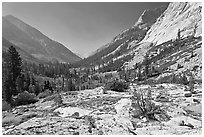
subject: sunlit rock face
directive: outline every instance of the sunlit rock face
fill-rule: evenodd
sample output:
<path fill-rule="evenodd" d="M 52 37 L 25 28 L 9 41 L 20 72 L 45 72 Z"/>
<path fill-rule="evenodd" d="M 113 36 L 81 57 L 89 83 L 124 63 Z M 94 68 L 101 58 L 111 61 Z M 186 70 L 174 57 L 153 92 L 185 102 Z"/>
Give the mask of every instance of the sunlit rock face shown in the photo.
<path fill-rule="evenodd" d="M 192 2 L 193 3 L 187 2 L 182 2 L 178 3 L 177 2 L 173 3 L 170 3 L 168 7 L 164 13 L 158 18 L 156 23 L 151 27 L 147 33 L 147 34 L 143 40 L 145 42 L 150 42 L 160 44 L 171 39 L 176 39 L 177 34 L 179 29 L 181 30 L 181 37 L 183 37 L 194 34 L 194 28 L 195 30 L 195 36 L 201 36 L 202 32 L 202 12 L 201 14 L 202 8 L 202 3 L 198 3 Z"/>
<path fill-rule="evenodd" d="M 129 43 L 129 47 L 136 47 L 127 54 L 134 54 L 134 56 L 131 60 L 126 63 L 128 68 L 133 68 L 135 64 L 144 61 L 144 55 L 151 51 L 158 55 L 163 47 L 167 47 L 172 44 L 178 37 L 178 33 L 180 30 L 180 38 L 185 39 L 193 36 L 198 38 L 198 37 L 202 36 L 202 4 L 198 2 L 174 2 L 170 3 L 166 10 L 157 18 L 155 23 L 151 26 L 142 40 L 138 43 L 133 41 Z M 203 44 L 200 39 L 198 43 L 196 39 L 195 41 L 187 44 L 185 49 L 180 49 L 180 51 L 175 51 L 174 54 L 181 52 L 181 54 L 186 56 L 192 52 L 196 54 L 195 58 L 189 59 L 189 63 L 185 62 L 186 59 L 181 57 L 179 53 L 176 56 L 172 54 L 168 55 L 170 58 L 165 61 L 173 61 L 178 60 L 177 63 L 168 66 L 173 69 L 177 68 L 178 63 L 183 65 L 185 69 L 180 69 L 183 71 L 193 69 L 194 66 L 202 66 L 201 55 L 201 46 L 198 48 L 189 48 L 191 47 L 195 47 Z M 141 17 L 136 24 L 136 25 L 144 23 Z M 170 42 L 170 44 L 166 44 L 162 44 L 166 42 Z M 201 73 L 201 70 L 198 75 L 198 77 Z"/>

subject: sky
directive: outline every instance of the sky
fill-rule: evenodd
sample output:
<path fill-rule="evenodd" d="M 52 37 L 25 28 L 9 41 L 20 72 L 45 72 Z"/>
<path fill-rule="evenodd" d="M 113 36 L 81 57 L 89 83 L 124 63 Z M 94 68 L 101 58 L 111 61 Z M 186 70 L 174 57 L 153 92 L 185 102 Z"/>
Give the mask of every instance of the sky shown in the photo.
<path fill-rule="evenodd" d="M 155 3 L 143 2 L 106 2 L 83 2 L 85 3 L 79 2 L 43 2 L 4 2 L 2 5 L 2 16 L 9 15 L 9 14 L 14 16 L 26 23 L 37 29 L 50 38 L 61 43 L 73 52 L 82 57 L 86 57 L 92 53 L 96 50 L 109 42 L 117 35 L 123 31 L 129 28 L 135 24 L 139 17 L 145 9 L 153 9 L 169 3 L 153 2 Z"/>

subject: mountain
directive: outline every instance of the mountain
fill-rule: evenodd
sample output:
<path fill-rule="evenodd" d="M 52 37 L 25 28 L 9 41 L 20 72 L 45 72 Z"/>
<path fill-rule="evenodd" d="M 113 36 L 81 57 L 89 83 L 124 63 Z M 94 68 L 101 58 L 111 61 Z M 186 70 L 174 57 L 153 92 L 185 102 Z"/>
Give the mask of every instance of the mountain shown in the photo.
<path fill-rule="evenodd" d="M 145 10 L 138 20 L 136 24 L 129 29 L 126 30 L 121 33 L 115 37 L 114 37 L 112 41 L 103 46 L 94 52 L 92 55 L 85 59 L 77 63 L 81 65 L 99 64 L 103 62 L 108 62 L 114 58 L 116 58 L 122 55 L 130 50 L 128 44 L 134 41 L 135 42 L 140 42 L 144 37 L 151 26 L 151 25 L 155 23 L 158 17 L 164 12 L 167 7 L 168 6 L 163 6 L 158 8 L 150 10 Z"/>
<path fill-rule="evenodd" d="M 173 3 L 170 3 L 166 11 L 158 18 L 156 23 L 151 27 L 144 38 L 139 44 L 140 45 L 137 49 L 132 51 L 133 52 L 137 54 L 134 58 L 129 64 L 131 68 L 135 63 L 140 62 L 142 61 L 142 57 L 151 47 L 147 45 L 144 51 L 144 44 L 150 43 L 154 43 L 155 46 L 161 44 L 170 40 L 175 40 L 179 29 L 181 30 L 181 37 L 185 37 L 189 36 L 193 34 L 195 28 L 196 35 L 195 33 L 195 37 L 198 37 L 202 35 L 202 15 L 201 13 L 202 5 L 201 3 L 191 2 L 192 3 L 186 2 L 182 2 L 178 3 L 177 2 Z M 135 46 L 137 44 L 131 43 L 130 44 L 131 46 Z"/>
<path fill-rule="evenodd" d="M 140 63 L 144 61 L 144 56 L 147 55 L 150 57 L 152 62 L 163 74 L 159 77 L 167 76 L 173 74 L 177 75 L 185 72 L 189 72 L 193 73 L 196 79 L 202 79 L 202 3 L 196 2 L 183 2 L 177 3 L 170 3 L 168 7 L 164 13 L 158 18 L 156 23 L 153 24 L 146 34 L 145 38 L 141 42 L 136 44 L 134 43 L 129 43 L 129 45 L 133 47 L 137 47 L 127 54 L 134 54 L 133 58 L 125 63 L 128 68 L 133 68 L 136 63 Z M 180 31 L 180 39 L 178 39 L 178 34 Z"/>
<path fill-rule="evenodd" d="M 22 58 L 27 61 L 30 62 L 38 64 L 39 63 L 44 63 L 46 62 L 41 62 L 43 61 L 37 59 L 22 49 L 10 42 L 4 38 L 2 38 L 2 51 L 3 53 L 7 52 L 10 46 L 14 46 L 21 56 L 21 58 Z M 4 54 L 2 54 L 3 59 L 4 58 Z"/>
<path fill-rule="evenodd" d="M 65 63 L 73 63 L 73 62 L 81 60 L 81 58 L 76 55 L 68 49 L 63 45 L 58 42 L 52 40 L 46 36 L 36 29 L 27 24 L 22 21 L 11 15 L 7 15 L 2 18 L 2 36 L 7 40 L 25 51 L 29 54 L 38 59 L 46 62 L 51 61 L 57 61 Z"/>
<path fill-rule="evenodd" d="M 182 72 L 195 72 L 196 77 L 201 80 L 202 56 L 202 52 L 201 48 L 202 44 L 202 3 L 196 2 L 172 2 L 166 6 L 150 10 L 145 10 L 139 18 L 137 22 L 130 28 L 117 35 L 112 41 L 99 49 L 94 54 L 80 62 L 82 64 L 85 66 L 95 66 L 95 68 L 103 67 L 103 71 L 110 71 L 119 70 L 120 68 L 133 69 L 138 65 L 143 65 L 146 57 L 157 70 L 161 73 L 165 75 L 170 74 L 178 74 Z M 180 33 L 180 39 L 178 36 Z"/>

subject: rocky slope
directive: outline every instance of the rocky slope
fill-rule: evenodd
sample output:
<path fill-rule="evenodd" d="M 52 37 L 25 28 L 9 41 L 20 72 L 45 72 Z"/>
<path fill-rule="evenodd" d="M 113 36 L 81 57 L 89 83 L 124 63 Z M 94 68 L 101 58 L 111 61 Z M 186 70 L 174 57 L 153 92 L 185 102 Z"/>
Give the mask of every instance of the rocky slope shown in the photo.
<path fill-rule="evenodd" d="M 98 50 L 97 53 L 84 60 L 84 63 L 95 65 L 102 64 L 105 66 L 109 66 L 113 71 L 119 68 L 133 69 L 136 64 L 142 64 L 146 54 L 151 60 L 153 65 L 157 68 L 160 73 L 164 73 L 168 71 L 169 73 L 163 75 L 176 74 L 188 71 L 195 71 L 195 78 L 201 79 L 202 57 L 201 59 L 202 54 L 201 50 L 202 42 L 202 3 L 196 2 L 177 2 L 173 3 L 170 3 L 167 8 L 160 8 L 152 10 L 147 10 L 143 13 L 134 26 L 129 29 L 124 31 L 113 39 L 113 41 L 109 43 L 101 49 Z M 181 70 L 177 68 L 178 64 L 182 66 Z M 180 39 L 177 39 L 179 30 L 180 32 Z"/>
<path fill-rule="evenodd" d="M 129 92 L 125 92 L 119 93 L 120 92 L 108 91 L 104 95 L 101 87 L 91 90 L 85 90 L 72 92 L 68 91 L 60 94 L 62 96 L 63 104 L 61 105 L 57 104 L 57 99 L 53 99 L 57 95 L 52 95 L 45 98 L 34 104 L 16 107 L 9 111 L 4 111 L 2 115 L 3 116 L 2 123 L 3 127 L 2 131 L 4 135 L 137 135 L 184 135 L 201 135 L 202 131 L 202 88 L 198 85 L 195 86 L 195 92 L 191 97 L 186 95 L 185 87 L 180 85 L 170 84 L 163 84 L 154 86 L 142 85 L 139 86 L 135 85 L 130 86 Z M 135 100 L 132 97 L 134 92 L 140 91 L 140 90 L 144 93 L 151 90 L 152 94 L 152 99 L 154 102 L 164 113 L 156 113 L 155 116 L 157 120 L 149 120 L 138 115 L 137 107 L 134 104 Z"/>
<path fill-rule="evenodd" d="M 40 60 L 39 60 L 28 53 L 22 49 L 12 43 L 11 43 L 7 40 L 4 38 L 2 38 L 2 50 L 3 54 L 2 57 L 4 60 L 4 53 L 7 52 L 10 46 L 14 46 L 19 53 L 23 59 L 29 62 L 32 62 L 37 64 L 40 63 L 44 63 Z"/>
<path fill-rule="evenodd" d="M 36 58 L 40 60 L 48 62 L 49 61 L 56 61 L 68 63 L 72 63 L 76 61 L 80 61 L 78 60 L 82 59 L 73 53 L 63 45 L 57 42 L 52 40 L 46 36 L 36 29 L 32 27 L 20 20 L 16 18 L 11 15 L 8 15 L 2 18 L 2 36 L 10 42 L 14 44 Z"/>
<path fill-rule="evenodd" d="M 177 3 L 170 3 L 168 7 L 164 13 L 158 18 L 156 23 L 152 25 L 152 26 L 148 31 L 146 35 L 142 41 L 138 44 L 137 42 L 135 45 L 135 42 L 131 43 L 130 42 L 130 46 L 137 46 L 139 45 L 139 47 L 133 51 L 131 52 L 135 52 L 137 54 L 132 61 L 132 63 L 130 63 L 130 67 L 135 63 L 142 61 L 142 56 L 147 52 L 148 52 L 148 49 L 151 49 L 150 44 L 146 44 L 148 43 L 152 43 L 156 46 L 159 45 L 163 45 L 161 44 L 170 40 L 175 40 L 177 37 L 178 30 L 180 29 L 181 33 L 181 38 L 184 38 L 188 36 L 192 36 L 192 35 L 196 37 L 202 36 L 202 12 L 201 14 L 202 9 L 202 5 L 201 3 L 191 2 L 193 3 L 183 2 L 179 3 L 175 2 Z M 144 48 L 143 47 L 144 45 L 148 45 Z"/>

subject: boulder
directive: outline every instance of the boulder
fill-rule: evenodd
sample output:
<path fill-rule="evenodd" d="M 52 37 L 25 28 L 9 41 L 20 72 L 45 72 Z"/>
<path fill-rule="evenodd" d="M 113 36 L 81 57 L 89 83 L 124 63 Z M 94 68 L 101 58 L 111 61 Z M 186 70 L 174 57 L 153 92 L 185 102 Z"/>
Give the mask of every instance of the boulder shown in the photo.
<path fill-rule="evenodd" d="M 2 126 L 11 125 L 17 125 L 21 123 L 22 119 L 19 117 L 15 117 L 15 115 L 9 115 L 7 116 L 2 119 Z"/>
<path fill-rule="evenodd" d="M 69 107 L 61 108 L 62 107 L 58 108 L 53 112 L 59 112 L 61 117 L 64 117 L 71 116 L 75 113 L 76 115 L 78 111 L 79 117 L 85 116 L 83 115 L 87 115 L 92 112 L 89 110 L 83 109 L 76 107 Z"/>
<path fill-rule="evenodd" d="M 191 123 L 188 123 L 184 125 L 187 126 L 193 129 L 194 127 Z"/>
<path fill-rule="evenodd" d="M 103 90 L 102 94 L 103 93 L 104 94 L 108 94 L 107 90 Z"/>
<path fill-rule="evenodd" d="M 76 112 L 71 115 L 71 116 L 75 118 L 78 118 L 79 116 L 79 112 Z"/>
<path fill-rule="evenodd" d="M 179 121 L 178 125 L 180 126 L 184 126 L 185 124 L 183 120 L 181 121 Z"/>
<path fill-rule="evenodd" d="M 197 116 L 201 116 L 202 114 L 202 104 L 197 104 L 195 105 L 191 104 L 193 105 L 187 106 L 183 109 L 186 111 L 186 112 L 191 114 L 192 115 Z"/>
<path fill-rule="evenodd" d="M 168 98 L 164 96 L 159 96 L 161 97 L 157 97 L 157 101 L 162 102 L 169 102 L 169 98 Z"/>
<path fill-rule="evenodd" d="M 178 126 L 182 126 L 180 125 L 191 127 L 191 128 L 193 127 L 198 128 L 202 127 L 202 122 L 199 120 L 197 120 L 193 118 L 186 116 L 182 115 L 184 116 L 179 116 L 171 118 L 171 120 L 170 120 L 164 124 L 174 128 Z M 184 123 L 182 122 L 183 120 L 184 122 Z"/>

